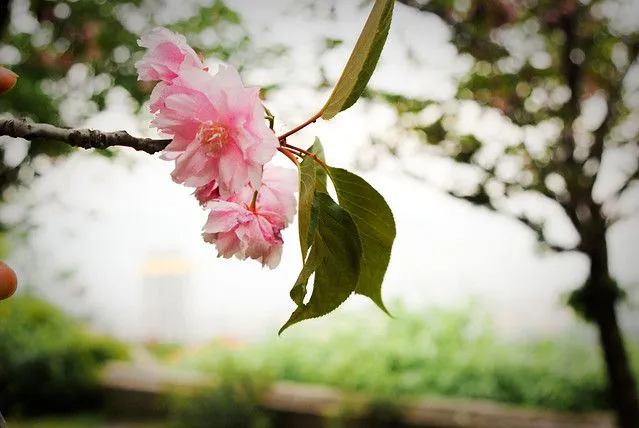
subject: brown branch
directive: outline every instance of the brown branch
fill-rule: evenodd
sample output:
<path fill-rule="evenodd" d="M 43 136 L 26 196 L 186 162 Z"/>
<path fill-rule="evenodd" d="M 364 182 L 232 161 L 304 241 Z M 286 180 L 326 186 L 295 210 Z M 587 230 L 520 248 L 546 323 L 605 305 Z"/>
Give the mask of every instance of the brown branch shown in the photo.
<path fill-rule="evenodd" d="M 0 119 L 0 135 L 21 138 L 31 141 L 42 140 L 51 140 L 63 142 L 71 146 L 87 149 L 105 149 L 115 146 L 128 147 L 151 154 L 161 151 L 170 143 L 171 139 L 157 139 L 133 137 L 125 131 L 106 132 L 92 129 L 72 129 L 62 128 L 47 124 L 29 122 L 23 119 Z"/>
<path fill-rule="evenodd" d="M 560 69 L 565 79 L 565 82 L 571 93 L 570 99 L 565 103 L 560 112 L 560 116 L 564 121 L 559 143 L 553 157 L 553 165 L 558 170 L 563 170 L 569 196 L 568 200 L 560 201 L 560 205 L 577 231 L 581 235 L 581 223 L 577 214 L 578 205 L 585 202 L 590 206 L 592 202 L 592 194 L 585 189 L 581 188 L 578 178 L 582 171 L 574 156 L 575 142 L 573 128 L 574 123 L 581 114 L 580 96 L 583 82 L 584 73 L 587 68 L 590 47 L 582 44 L 576 31 L 582 10 L 578 7 L 574 12 L 566 15 L 561 19 L 560 24 L 565 36 L 565 41 L 560 53 Z M 581 64 L 576 64 L 571 58 L 572 52 L 576 49 L 583 49 L 587 61 Z M 559 151 L 564 152 L 560 157 Z"/>
<path fill-rule="evenodd" d="M 404 168 L 404 174 L 413 179 L 422 183 L 430 184 L 436 187 L 455 199 L 463 200 L 477 206 L 483 207 L 491 211 L 509 218 L 516 220 L 530 229 L 536 236 L 538 242 L 547 247 L 551 251 L 559 253 L 580 250 L 579 246 L 572 248 L 564 247 L 552 244 L 546 239 L 543 232 L 544 226 L 543 222 L 539 223 L 534 222 L 528 218 L 525 214 L 517 214 L 508 212 L 498 208 L 492 201 L 488 195 L 482 189 L 477 193 L 469 195 L 463 195 L 455 192 L 454 190 L 442 189 L 438 186 L 434 185 L 425 177 L 408 170 Z"/>

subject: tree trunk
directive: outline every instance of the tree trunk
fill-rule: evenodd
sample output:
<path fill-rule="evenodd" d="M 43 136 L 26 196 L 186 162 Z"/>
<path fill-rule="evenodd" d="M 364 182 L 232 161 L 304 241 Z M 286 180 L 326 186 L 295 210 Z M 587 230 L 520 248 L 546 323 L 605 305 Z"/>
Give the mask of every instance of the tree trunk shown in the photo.
<path fill-rule="evenodd" d="M 587 310 L 598 327 L 600 343 L 605 361 L 608 379 L 609 395 L 612 401 L 612 405 L 616 413 L 618 426 L 622 428 L 639 428 L 639 404 L 635 380 L 630 365 L 622 334 L 619 326 L 616 311 L 617 292 L 614 282 L 609 274 L 605 227 L 602 227 L 600 237 L 590 235 L 589 242 L 584 242 L 591 263 L 590 270 L 590 277 L 585 290 Z"/>

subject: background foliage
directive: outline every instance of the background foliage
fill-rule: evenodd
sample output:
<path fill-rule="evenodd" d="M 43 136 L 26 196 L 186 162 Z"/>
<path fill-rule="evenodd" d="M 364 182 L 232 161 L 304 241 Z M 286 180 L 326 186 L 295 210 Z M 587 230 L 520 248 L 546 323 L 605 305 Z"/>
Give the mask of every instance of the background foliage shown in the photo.
<path fill-rule="evenodd" d="M 109 360 L 127 358 L 126 347 L 112 339 L 92 336 L 78 323 L 51 305 L 32 296 L 14 296 L 9 304 L 0 304 L 0 407 L 5 414 L 28 416 L 76 411 L 92 408 L 98 403 L 99 394 L 98 375 L 103 364 Z"/>
<path fill-rule="evenodd" d="M 178 352 L 168 359 L 173 365 L 219 375 L 223 373 L 230 357 L 238 365 L 268 378 L 334 386 L 348 391 L 365 393 L 377 399 L 393 402 L 410 397 L 439 396 L 489 400 L 545 409 L 584 411 L 611 408 L 606 395 L 604 369 L 596 351 L 596 345 L 581 333 L 509 341 L 499 339 L 485 314 L 476 309 L 448 310 L 431 308 L 423 313 L 398 309 L 393 322 L 386 322 L 369 314 L 353 315 L 333 315 L 334 326 L 311 335 L 293 330 L 280 338 L 267 341 L 261 345 L 231 349 L 215 342 L 196 352 Z M 633 362 L 635 373 L 639 373 L 639 355 L 635 346 Z"/>

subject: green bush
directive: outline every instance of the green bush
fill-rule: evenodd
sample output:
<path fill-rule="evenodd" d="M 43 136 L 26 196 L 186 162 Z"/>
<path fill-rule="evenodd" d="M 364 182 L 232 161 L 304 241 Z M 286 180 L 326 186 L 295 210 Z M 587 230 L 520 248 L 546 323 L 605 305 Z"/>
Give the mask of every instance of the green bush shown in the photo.
<path fill-rule="evenodd" d="M 359 316 L 335 316 L 333 324 L 324 330 L 299 328 L 266 343 L 236 352 L 213 346 L 178 362 L 183 366 L 207 372 L 215 371 L 219 355 L 230 355 L 240 364 L 251 364 L 273 373 L 276 379 L 334 386 L 346 391 L 361 392 L 380 400 L 396 400 L 425 396 L 439 396 L 489 400 L 539 408 L 576 411 L 607 409 L 611 406 L 606 397 L 603 364 L 597 343 L 586 339 L 583 335 L 568 335 L 524 341 L 507 341 L 498 339 L 494 333 L 489 318 L 471 308 L 457 311 L 430 309 L 417 313 L 399 309 L 394 312 L 395 319 L 382 318 L 367 314 Z"/>
<path fill-rule="evenodd" d="M 109 359 L 126 357 L 126 347 L 110 339 L 94 337 L 85 332 L 81 325 L 50 304 L 30 296 L 16 296 L 0 305 L 0 409 L 10 415 L 29 416 L 83 410 L 95 406 L 98 398 L 98 376 L 101 365 Z"/>
<path fill-rule="evenodd" d="M 269 378 L 262 373 L 256 372 L 229 359 L 222 359 L 215 371 L 216 384 L 211 387 L 191 393 L 183 393 L 174 397 L 171 409 L 171 426 L 178 428 L 266 428 L 271 426 L 269 418 L 259 407 L 259 397 L 270 383 Z"/>

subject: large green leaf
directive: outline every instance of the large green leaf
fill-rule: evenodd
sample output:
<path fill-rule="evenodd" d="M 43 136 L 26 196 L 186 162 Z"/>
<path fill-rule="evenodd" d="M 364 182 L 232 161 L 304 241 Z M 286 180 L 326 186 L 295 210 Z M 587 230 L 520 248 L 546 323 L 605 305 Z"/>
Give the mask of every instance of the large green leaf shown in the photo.
<path fill-rule="evenodd" d="M 330 119 L 340 112 L 352 106 L 362 94 L 375 68 L 389 32 L 394 4 L 394 0 L 376 0 L 373 8 L 339 79 L 328 100 L 321 111 L 321 118 Z"/>
<path fill-rule="evenodd" d="M 317 220 L 317 227 L 315 231 L 311 251 L 291 292 L 291 296 L 298 306 L 289 319 L 280 330 L 280 333 L 290 326 L 303 320 L 323 316 L 334 310 L 350 296 L 355 289 L 358 281 L 362 248 L 355 223 L 348 212 L 341 207 L 326 193 L 317 191 L 313 203 L 318 213 Z M 314 269 L 315 273 L 312 294 L 307 304 L 303 303 L 307 283 Z"/>
<path fill-rule="evenodd" d="M 392 248 L 396 233 L 394 218 L 391 210 L 385 200 L 373 187 L 360 177 L 344 169 L 329 167 L 329 172 L 338 196 L 339 204 L 350 214 L 356 225 L 362 246 L 362 258 L 360 264 L 360 275 L 355 292 L 368 297 L 383 310 L 388 313 L 382 301 L 381 288 L 383 280 L 390 258 Z"/>
<path fill-rule="evenodd" d="M 326 173 L 320 165 L 310 157 L 306 157 L 300 164 L 299 175 L 298 227 L 302 259 L 304 260 L 309 249 L 317 222 L 317 218 L 312 211 L 312 205 L 316 190 L 326 192 Z M 313 153 L 324 161 L 324 150 L 318 138 L 308 150 L 309 152 Z"/>

